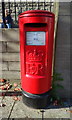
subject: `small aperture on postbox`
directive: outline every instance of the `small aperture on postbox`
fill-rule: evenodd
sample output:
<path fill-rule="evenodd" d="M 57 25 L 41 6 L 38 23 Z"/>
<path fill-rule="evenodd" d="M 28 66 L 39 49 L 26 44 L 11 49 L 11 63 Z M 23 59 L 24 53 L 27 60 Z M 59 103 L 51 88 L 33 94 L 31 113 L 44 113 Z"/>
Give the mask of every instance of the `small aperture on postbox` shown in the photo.
<path fill-rule="evenodd" d="M 25 27 L 40 27 L 38 28 L 42 27 L 46 27 L 48 25 L 45 23 L 27 23 L 26 22 Z"/>

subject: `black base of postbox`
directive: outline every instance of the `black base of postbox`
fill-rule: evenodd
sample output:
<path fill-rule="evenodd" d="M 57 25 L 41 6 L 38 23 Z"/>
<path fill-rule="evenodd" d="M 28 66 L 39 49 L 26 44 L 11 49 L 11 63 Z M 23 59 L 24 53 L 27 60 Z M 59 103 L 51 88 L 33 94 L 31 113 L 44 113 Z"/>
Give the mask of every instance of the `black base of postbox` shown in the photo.
<path fill-rule="evenodd" d="M 37 109 L 44 109 L 46 108 L 50 105 L 50 101 L 51 97 L 50 98 L 51 94 L 51 90 L 43 94 L 31 94 L 27 92 L 23 91 L 21 92 L 23 93 L 22 97 L 24 104 L 25 104 L 29 107 Z"/>

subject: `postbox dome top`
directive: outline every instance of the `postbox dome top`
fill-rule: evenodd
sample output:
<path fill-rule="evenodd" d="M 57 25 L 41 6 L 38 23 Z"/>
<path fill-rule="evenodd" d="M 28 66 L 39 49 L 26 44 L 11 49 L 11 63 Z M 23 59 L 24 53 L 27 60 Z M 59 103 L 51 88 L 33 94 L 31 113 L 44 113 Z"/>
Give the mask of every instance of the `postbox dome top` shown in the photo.
<path fill-rule="evenodd" d="M 38 16 L 36 15 L 40 16 L 38 15 L 42 16 L 53 17 L 55 16 L 54 13 L 44 10 L 30 10 L 26 11 L 20 14 L 19 17 L 30 16 Z"/>

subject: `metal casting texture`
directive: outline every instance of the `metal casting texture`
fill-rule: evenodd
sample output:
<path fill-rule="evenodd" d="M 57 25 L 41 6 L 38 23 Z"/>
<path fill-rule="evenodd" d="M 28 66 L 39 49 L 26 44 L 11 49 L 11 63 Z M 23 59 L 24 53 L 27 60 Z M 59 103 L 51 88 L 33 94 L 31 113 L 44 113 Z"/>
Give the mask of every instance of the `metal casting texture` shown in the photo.
<path fill-rule="evenodd" d="M 20 38 L 20 52 L 21 68 L 21 85 L 23 90 L 29 93 L 34 94 L 42 94 L 48 92 L 52 87 L 52 76 L 51 78 L 52 72 L 52 64 L 53 48 L 54 32 L 54 21 L 55 17 L 53 13 L 47 11 L 41 10 L 29 10 L 31 11 L 27 11 L 19 15 L 19 22 Z M 41 31 L 45 32 L 45 45 L 27 45 L 26 42 L 26 32 L 30 32 L 28 31 L 33 32 L 37 31 Z"/>

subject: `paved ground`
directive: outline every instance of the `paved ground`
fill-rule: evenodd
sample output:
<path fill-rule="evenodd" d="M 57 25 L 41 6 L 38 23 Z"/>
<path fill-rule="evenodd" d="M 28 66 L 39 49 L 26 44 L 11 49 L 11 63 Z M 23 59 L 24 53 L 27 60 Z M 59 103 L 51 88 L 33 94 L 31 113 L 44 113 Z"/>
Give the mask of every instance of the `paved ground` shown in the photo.
<path fill-rule="evenodd" d="M 43 112 L 41 110 L 37 109 L 33 109 L 26 106 L 24 104 L 22 101 L 22 97 L 20 95 L 19 98 L 21 100 L 17 100 L 17 101 L 13 99 L 15 97 L 13 96 L 7 96 L 3 97 L 0 97 L 0 103 L 7 105 L 3 107 L 0 107 L 1 111 L 0 109 L 0 118 L 6 118 L 8 119 L 6 120 L 10 120 L 10 118 L 13 120 L 16 118 L 20 119 L 22 118 L 26 120 L 29 120 L 29 118 L 31 118 L 30 120 L 33 118 L 36 119 L 37 117 L 37 120 L 40 118 L 43 120 L 45 119 L 43 118 L 52 118 L 49 120 L 56 120 L 56 118 L 60 118 L 57 120 L 63 120 L 62 118 L 66 118 L 64 120 L 72 120 L 71 117 L 72 119 L 72 112 L 71 107 L 70 109 L 67 105 L 65 108 L 60 108 L 56 107 L 58 108 L 51 107 L 48 109 L 44 109 Z M 5 119 L 1 119 L 3 120 Z"/>

